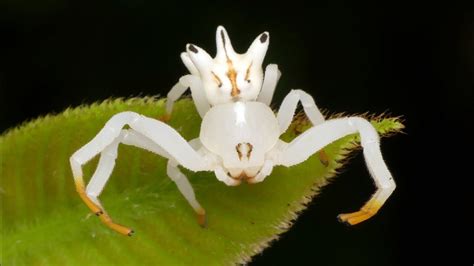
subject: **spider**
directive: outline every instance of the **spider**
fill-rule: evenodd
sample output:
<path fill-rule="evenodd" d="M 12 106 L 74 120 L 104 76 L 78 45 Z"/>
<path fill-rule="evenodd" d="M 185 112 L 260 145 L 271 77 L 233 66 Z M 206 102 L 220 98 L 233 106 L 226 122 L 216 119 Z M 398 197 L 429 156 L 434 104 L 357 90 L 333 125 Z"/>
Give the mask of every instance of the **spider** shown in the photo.
<path fill-rule="evenodd" d="M 383 159 L 379 145 L 379 136 L 370 122 L 360 117 L 345 117 L 327 120 L 323 116 L 310 95 L 301 90 L 293 90 L 285 97 L 276 114 L 269 106 L 276 85 L 280 76 L 277 65 L 269 65 L 266 69 L 264 78 L 261 67 L 269 42 L 269 34 L 265 32 L 258 36 L 244 55 L 235 53 L 225 29 L 219 25 L 216 36 L 217 44 L 217 55 L 214 60 L 202 49 L 192 44 L 186 46 L 187 52 L 181 54 L 181 58 L 191 74 L 181 77 L 179 82 L 173 87 L 168 95 L 167 114 L 171 114 L 173 103 L 190 87 L 195 105 L 202 118 L 200 133 L 198 138 L 187 141 L 174 129 L 164 122 L 132 112 L 122 112 L 113 116 L 93 139 L 74 153 L 70 158 L 70 162 L 77 191 L 84 202 L 101 220 L 105 225 L 122 234 L 132 236 L 132 229 L 114 222 L 104 209 L 98 198 L 112 173 L 117 155 L 117 151 L 119 143 L 135 146 L 152 152 L 168 159 L 167 174 L 173 180 L 184 197 L 195 211 L 200 225 L 206 226 L 206 212 L 197 200 L 193 189 L 187 178 L 179 169 L 179 165 L 194 172 L 203 171 L 212 171 L 218 180 L 229 186 L 238 186 L 241 182 L 254 183 L 261 182 L 270 175 L 274 166 L 290 167 L 303 162 L 312 155 L 334 141 L 350 134 L 359 133 L 367 166 L 377 188 L 371 198 L 359 211 L 338 215 L 339 220 L 351 225 L 357 224 L 374 216 L 394 190 L 396 185 Z M 278 138 L 289 128 L 299 102 L 313 126 L 288 143 Z M 82 166 L 100 153 L 100 161 L 90 181 L 86 187 L 83 179 Z"/>

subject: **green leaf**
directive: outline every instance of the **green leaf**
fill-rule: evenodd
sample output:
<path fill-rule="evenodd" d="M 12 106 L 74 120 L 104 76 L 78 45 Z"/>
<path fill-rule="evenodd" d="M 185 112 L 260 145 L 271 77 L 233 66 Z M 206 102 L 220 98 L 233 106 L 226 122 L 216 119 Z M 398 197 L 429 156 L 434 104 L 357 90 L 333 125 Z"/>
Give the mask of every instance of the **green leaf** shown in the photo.
<path fill-rule="evenodd" d="M 356 148 L 357 136 L 348 136 L 329 145 L 324 150 L 329 160 L 327 166 L 322 163 L 318 152 L 304 163 L 290 168 L 276 167 L 271 175 L 261 184 L 229 187 L 217 180 L 212 173 L 196 173 L 185 171 L 196 191 L 197 198 L 206 209 L 208 216 L 208 228 L 201 228 L 198 224 L 194 212 L 167 176 L 165 170 L 166 160 L 143 150 L 121 144 L 115 170 L 101 197 L 105 208 L 116 221 L 133 228 L 136 233 L 132 238 L 119 235 L 103 225 L 96 216 L 92 215 L 76 193 L 68 160 L 71 154 L 91 139 L 111 116 L 121 111 L 131 110 L 156 119 L 164 114 L 164 101 L 153 98 L 120 99 L 67 110 L 58 115 L 50 115 L 25 124 L 0 136 L 1 183 L 0 189 L 2 228 L 0 263 L 7 265 L 102 265 L 106 264 L 129 265 L 168 265 L 173 264 L 217 265 L 241 263 L 247 262 L 281 234 L 287 230 L 297 215 L 336 171 L 352 149 Z M 170 124 L 187 139 L 197 138 L 201 121 L 190 99 L 177 102 Z M 377 118 L 371 121 L 382 135 L 400 131 L 403 127 L 398 118 Z M 291 140 L 297 134 L 309 127 L 308 121 L 299 117 L 282 139 Z M 90 177 L 97 164 L 97 158 L 87 164 L 84 171 L 86 180 Z"/>

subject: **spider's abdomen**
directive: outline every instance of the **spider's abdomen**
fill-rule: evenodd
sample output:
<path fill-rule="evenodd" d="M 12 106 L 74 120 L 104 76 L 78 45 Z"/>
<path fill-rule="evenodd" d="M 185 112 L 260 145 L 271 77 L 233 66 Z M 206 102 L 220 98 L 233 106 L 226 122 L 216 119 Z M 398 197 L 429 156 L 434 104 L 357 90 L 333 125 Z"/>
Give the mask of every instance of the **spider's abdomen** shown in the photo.
<path fill-rule="evenodd" d="M 200 137 L 201 143 L 210 151 L 221 156 L 225 164 L 235 166 L 260 166 L 263 162 L 265 153 L 269 151 L 276 143 L 279 137 L 279 127 L 278 122 L 272 110 L 265 104 L 258 102 L 236 102 L 214 106 L 208 111 L 203 119 L 201 126 Z"/>

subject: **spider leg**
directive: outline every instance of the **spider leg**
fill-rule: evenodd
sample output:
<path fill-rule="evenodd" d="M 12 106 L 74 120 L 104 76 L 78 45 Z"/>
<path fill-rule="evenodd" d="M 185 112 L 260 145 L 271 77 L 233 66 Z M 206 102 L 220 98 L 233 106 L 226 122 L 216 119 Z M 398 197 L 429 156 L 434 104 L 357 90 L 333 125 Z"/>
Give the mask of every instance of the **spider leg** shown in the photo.
<path fill-rule="evenodd" d="M 110 217 L 104 210 L 97 198 L 108 180 L 115 164 L 115 160 L 117 156 L 117 145 L 121 143 L 132 145 L 143 148 L 169 158 L 173 158 L 179 163 L 185 167 L 193 171 L 204 171 L 209 169 L 209 165 L 205 162 L 204 158 L 195 151 L 175 130 L 164 123 L 140 115 L 132 112 L 124 112 L 116 115 L 111 118 L 100 132 L 88 143 L 73 154 L 70 159 L 71 166 L 77 190 L 80 196 L 86 204 L 94 213 L 100 217 L 101 221 L 114 230 L 125 235 L 131 235 L 134 230 L 113 222 Z M 101 152 L 101 158 L 98 166 L 87 188 L 85 188 L 82 171 L 82 166 Z M 127 130 L 121 130 L 125 125 L 129 125 L 131 129 Z"/>
<path fill-rule="evenodd" d="M 274 93 L 276 87 L 279 80 L 281 76 L 281 72 L 278 69 L 278 65 L 274 64 L 270 64 L 265 68 L 264 78 L 261 90 L 257 98 L 257 101 L 261 102 L 269 106 L 270 106 Z"/>
<path fill-rule="evenodd" d="M 334 141 L 350 134 L 358 133 L 360 135 L 363 152 L 367 166 L 378 190 L 373 194 L 371 198 L 359 211 L 352 213 L 339 215 L 338 218 L 342 221 L 352 225 L 359 223 L 366 220 L 375 215 L 394 190 L 396 186 L 394 181 L 383 159 L 380 148 L 378 134 L 371 124 L 365 119 L 358 117 L 349 117 L 337 119 L 329 120 L 317 126 L 310 128 L 286 145 L 282 146 L 278 163 L 288 167 L 302 162 L 309 158 L 311 155 Z"/>
<path fill-rule="evenodd" d="M 313 98 L 308 94 L 302 90 L 296 89 L 298 90 L 291 90 L 285 98 L 280 106 L 277 116 L 278 121 L 280 126 L 280 133 L 283 134 L 287 130 L 291 123 L 295 114 L 295 112 L 299 102 L 302 104 L 304 111 L 306 115 L 309 119 L 313 126 L 317 126 L 325 121 L 324 117 L 318 108 Z"/>
<path fill-rule="evenodd" d="M 115 223 L 104 209 L 98 198 L 109 178 L 113 170 L 117 156 L 117 149 L 120 142 L 127 134 L 127 130 L 122 130 L 121 134 L 110 144 L 102 151 L 98 165 L 89 183 L 85 189 L 82 178 L 79 179 L 75 177 L 76 185 L 76 189 L 82 199 L 86 204 L 100 219 L 100 220 L 110 228 L 122 234 L 132 236 L 133 230 L 122 225 Z"/>
<path fill-rule="evenodd" d="M 291 90 L 284 99 L 278 111 L 277 118 L 279 122 L 280 128 L 280 133 L 282 134 L 287 131 L 293 119 L 299 102 L 301 102 L 304 112 L 314 127 L 326 121 L 324 117 L 318 108 L 312 96 L 308 94 L 302 90 L 296 89 L 298 90 Z M 319 158 L 322 164 L 327 167 L 329 164 L 329 159 L 322 148 L 319 152 Z"/>
<path fill-rule="evenodd" d="M 180 170 L 176 161 L 170 158 L 167 165 L 167 173 L 170 178 L 174 181 L 177 186 L 179 190 L 197 214 L 198 222 L 202 227 L 206 227 L 206 212 L 204 208 L 200 204 L 197 200 L 195 194 L 194 190 L 187 177 Z M 190 141 L 189 144 L 197 151 L 200 147 L 200 142 L 198 138 Z"/>
<path fill-rule="evenodd" d="M 113 170 L 117 156 L 118 145 L 122 143 L 123 144 L 134 146 L 147 150 L 163 157 L 169 158 L 169 154 L 158 145 L 143 135 L 132 129 L 124 129 L 116 139 L 103 150 L 97 167 L 89 183 L 86 188 L 86 193 L 97 205 L 101 206 L 101 205 L 97 198 L 101 193 L 109 178 Z"/>
<path fill-rule="evenodd" d="M 190 88 L 192 97 L 195 105 L 201 117 L 203 117 L 210 107 L 204 90 L 202 87 L 202 83 L 198 76 L 192 75 L 185 75 L 179 79 L 178 83 L 174 85 L 167 95 L 166 108 L 166 116 L 161 120 L 168 120 L 170 119 L 174 103 L 176 101 L 181 97 L 188 88 Z"/>

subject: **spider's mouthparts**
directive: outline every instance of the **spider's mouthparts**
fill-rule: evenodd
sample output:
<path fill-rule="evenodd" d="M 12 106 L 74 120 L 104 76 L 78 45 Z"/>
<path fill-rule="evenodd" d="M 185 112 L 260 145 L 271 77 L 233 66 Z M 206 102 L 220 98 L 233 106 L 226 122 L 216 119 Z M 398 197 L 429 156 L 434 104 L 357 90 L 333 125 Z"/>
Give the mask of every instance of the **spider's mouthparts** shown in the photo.
<path fill-rule="evenodd" d="M 249 176 L 243 171 L 238 175 L 234 176 L 230 176 L 234 179 L 237 180 L 247 180 L 252 179 L 255 177 L 253 176 Z"/>

